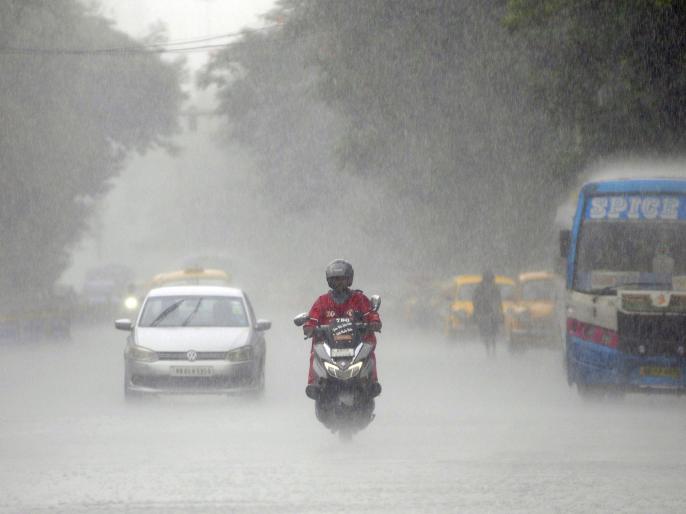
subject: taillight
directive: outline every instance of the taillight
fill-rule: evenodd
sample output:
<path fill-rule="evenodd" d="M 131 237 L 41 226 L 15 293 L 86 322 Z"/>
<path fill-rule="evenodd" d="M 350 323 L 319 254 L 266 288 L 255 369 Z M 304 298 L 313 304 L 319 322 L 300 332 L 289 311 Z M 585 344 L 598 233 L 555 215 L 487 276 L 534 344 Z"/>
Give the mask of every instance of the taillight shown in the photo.
<path fill-rule="evenodd" d="M 587 341 L 613 348 L 617 348 L 619 341 L 618 332 L 594 325 L 582 322 L 576 319 L 568 318 L 567 321 L 567 331 L 568 335 L 580 338 Z"/>

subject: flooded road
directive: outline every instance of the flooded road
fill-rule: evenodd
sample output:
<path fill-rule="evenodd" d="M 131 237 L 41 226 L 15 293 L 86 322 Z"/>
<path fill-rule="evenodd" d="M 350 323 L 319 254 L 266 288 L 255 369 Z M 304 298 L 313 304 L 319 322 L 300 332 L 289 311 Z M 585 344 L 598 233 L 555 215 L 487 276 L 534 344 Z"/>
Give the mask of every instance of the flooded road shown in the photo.
<path fill-rule="evenodd" d="M 0 346 L 0 512 L 480 512 L 645 512 L 686 510 L 686 398 L 630 395 L 620 401 L 584 402 L 565 384 L 560 352 L 545 350 L 510 356 L 501 344 L 496 359 L 488 359 L 483 348 L 472 341 L 448 342 L 441 335 L 385 328 L 377 350 L 383 392 L 377 403 L 376 420 L 349 444 L 342 443 L 315 420 L 312 402 L 304 396 L 308 346 L 286 317 L 273 320 L 275 328 L 268 333 L 267 392 L 261 400 L 215 396 L 154 398 L 132 404 L 125 403 L 122 383 L 124 334 L 108 326 L 76 327 L 71 341 Z"/>

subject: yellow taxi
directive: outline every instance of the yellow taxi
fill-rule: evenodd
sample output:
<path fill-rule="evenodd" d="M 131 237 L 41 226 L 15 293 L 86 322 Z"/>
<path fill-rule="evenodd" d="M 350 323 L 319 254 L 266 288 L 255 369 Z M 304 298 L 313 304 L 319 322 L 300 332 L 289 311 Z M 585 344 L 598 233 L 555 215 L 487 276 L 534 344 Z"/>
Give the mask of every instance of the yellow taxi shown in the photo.
<path fill-rule="evenodd" d="M 161 287 L 181 285 L 214 285 L 225 286 L 230 284 L 230 275 L 225 271 L 217 269 L 192 267 L 180 270 L 162 273 L 155 275 L 150 282 L 149 289 Z"/>
<path fill-rule="evenodd" d="M 456 275 L 444 288 L 444 293 L 449 303 L 449 310 L 445 322 L 445 333 L 450 337 L 455 337 L 473 327 L 473 305 L 472 300 L 475 289 L 482 281 L 482 275 Z M 512 307 L 512 297 L 516 282 L 511 278 L 501 275 L 495 275 L 495 283 L 499 288 L 501 293 L 503 313 Z"/>
<path fill-rule="evenodd" d="M 515 351 L 527 344 L 548 344 L 556 342 L 557 328 L 557 313 L 556 309 L 557 291 L 556 274 L 545 271 L 520 273 L 515 290 L 514 302 L 510 308 L 505 311 L 505 329 L 510 349 Z"/>
<path fill-rule="evenodd" d="M 400 306 L 403 320 L 409 325 L 422 328 L 433 329 L 440 325 L 441 308 L 443 303 L 443 299 L 441 293 L 442 284 L 428 278 L 417 279 L 416 277 L 407 284 L 407 290 L 403 293 L 404 301 Z"/>
<path fill-rule="evenodd" d="M 223 270 L 197 267 L 190 267 L 184 269 L 161 273 L 154 276 L 151 280 L 144 284 L 129 284 L 127 291 L 120 308 L 119 317 L 133 319 L 137 316 L 141 301 L 150 290 L 156 288 L 169 286 L 188 285 L 212 285 L 225 286 L 230 285 L 230 275 Z"/>

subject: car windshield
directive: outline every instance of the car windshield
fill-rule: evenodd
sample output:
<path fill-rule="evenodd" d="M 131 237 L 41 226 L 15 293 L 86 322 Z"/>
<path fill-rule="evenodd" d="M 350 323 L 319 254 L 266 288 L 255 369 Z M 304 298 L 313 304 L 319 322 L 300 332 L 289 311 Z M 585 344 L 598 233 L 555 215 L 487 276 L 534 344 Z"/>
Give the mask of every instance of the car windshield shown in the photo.
<path fill-rule="evenodd" d="M 644 220 L 631 221 L 623 220 L 586 220 L 580 230 L 577 251 L 577 271 L 575 279 L 575 289 L 583 291 L 587 291 L 629 283 L 644 286 L 653 285 L 657 287 L 671 286 L 673 277 L 686 275 L 686 221 Z"/>
<path fill-rule="evenodd" d="M 521 289 L 522 300 L 533 301 L 550 301 L 554 299 L 554 289 L 552 281 L 545 279 L 541 279 L 539 280 L 530 280 L 523 283 Z"/>
<path fill-rule="evenodd" d="M 148 298 L 144 306 L 138 326 L 145 327 L 242 327 L 248 326 L 248 319 L 242 299 L 237 297 L 205 296 L 161 296 Z"/>

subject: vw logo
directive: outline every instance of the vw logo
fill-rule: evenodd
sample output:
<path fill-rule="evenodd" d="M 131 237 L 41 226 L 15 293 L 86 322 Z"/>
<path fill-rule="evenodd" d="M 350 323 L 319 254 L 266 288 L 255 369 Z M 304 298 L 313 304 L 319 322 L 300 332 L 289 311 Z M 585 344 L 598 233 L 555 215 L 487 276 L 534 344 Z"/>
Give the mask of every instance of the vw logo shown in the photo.
<path fill-rule="evenodd" d="M 197 352 L 193 350 L 191 350 L 187 352 L 187 359 L 190 361 L 195 361 L 197 358 Z"/>

